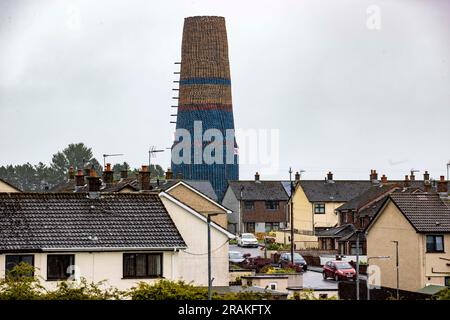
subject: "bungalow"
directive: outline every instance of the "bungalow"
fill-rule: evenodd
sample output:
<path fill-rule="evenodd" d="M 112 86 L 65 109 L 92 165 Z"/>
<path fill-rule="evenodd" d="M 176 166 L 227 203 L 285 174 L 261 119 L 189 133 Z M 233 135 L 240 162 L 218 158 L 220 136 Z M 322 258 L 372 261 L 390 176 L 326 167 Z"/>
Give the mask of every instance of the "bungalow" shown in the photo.
<path fill-rule="evenodd" d="M 204 216 L 165 193 L 158 194 L 146 192 L 136 193 L 102 193 L 91 191 L 83 193 L 0 193 L 0 277 L 4 277 L 7 272 L 20 262 L 26 262 L 36 267 L 36 272 L 43 280 L 44 287 L 53 288 L 58 281 L 83 277 L 90 281 L 106 280 L 108 284 L 123 290 L 129 288 L 141 280 L 151 283 L 161 278 L 176 280 L 184 280 L 199 285 L 207 285 L 207 251 L 206 246 L 207 222 Z M 214 285 L 228 285 L 228 248 L 226 244 L 233 236 L 213 221 L 211 230 L 212 246 L 212 275 L 214 279 Z M 93 177 L 88 180 L 93 186 L 98 185 L 98 177 Z"/>
<path fill-rule="evenodd" d="M 450 286 L 450 255 L 448 251 L 450 247 L 450 204 L 448 196 L 448 184 L 442 176 L 437 186 L 439 192 L 392 193 L 378 210 L 366 229 L 367 247 L 368 257 L 389 256 L 389 259 L 379 259 L 373 260 L 373 264 L 379 266 L 381 273 L 381 286 L 392 288 L 397 288 L 397 260 L 398 264 L 399 287 L 401 290 L 416 291 L 428 285 Z"/>

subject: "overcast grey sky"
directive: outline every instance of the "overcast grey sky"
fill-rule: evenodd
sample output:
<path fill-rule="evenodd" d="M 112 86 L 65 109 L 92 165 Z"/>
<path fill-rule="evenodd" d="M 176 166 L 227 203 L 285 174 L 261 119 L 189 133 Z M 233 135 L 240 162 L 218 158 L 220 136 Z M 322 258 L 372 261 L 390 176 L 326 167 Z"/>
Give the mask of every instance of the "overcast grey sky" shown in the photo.
<path fill-rule="evenodd" d="M 431 171 L 433 178 L 445 173 L 445 164 L 450 158 L 450 1 L 393 0 L 389 1 L 338 0 L 268 1 L 136 1 L 44 1 L 0 0 L 0 165 L 42 161 L 48 163 L 52 154 L 73 142 L 83 142 L 92 148 L 100 162 L 102 153 L 125 153 L 117 161 L 126 161 L 135 167 L 146 163 L 150 144 L 161 148 L 170 147 L 174 129 L 171 117 L 175 62 L 180 60 L 183 17 L 195 15 L 219 15 L 225 17 L 228 31 L 235 126 L 244 129 L 280 129 L 280 167 L 278 173 L 268 176 L 262 171 L 262 178 L 287 178 L 289 165 L 295 170 L 305 169 L 304 179 L 320 179 L 331 169 L 337 179 L 367 179 L 371 168 L 399 180 L 412 168 Z M 380 29 L 369 29 L 367 19 L 374 16 L 366 10 L 372 5 L 380 9 Z M 251 178 L 263 165 L 241 166 L 241 178 Z M 170 163 L 170 151 L 154 159 L 166 169 Z"/>

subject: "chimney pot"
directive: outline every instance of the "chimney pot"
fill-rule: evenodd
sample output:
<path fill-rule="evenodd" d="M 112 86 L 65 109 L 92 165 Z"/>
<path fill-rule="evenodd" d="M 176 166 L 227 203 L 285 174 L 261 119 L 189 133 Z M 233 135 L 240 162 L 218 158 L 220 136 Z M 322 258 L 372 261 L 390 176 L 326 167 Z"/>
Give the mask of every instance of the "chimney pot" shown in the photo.
<path fill-rule="evenodd" d="M 445 177 L 444 176 L 440 176 L 440 179 L 437 184 L 437 192 L 443 194 L 447 195 L 448 193 L 448 181 L 445 181 Z"/>
<path fill-rule="evenodd" d="M 404 186 L 405 187 L 409 187 L 410 185 L 410 181 L 408 175 L 405 175 Z"/>
<path fill-rule="evenodd" d="M 300 179 L 300 174 L 301 173 L 297 172 L 295 174 L 295 181 L 299 181 Z"/>
<path fill-rule="evenodd" d="M 141 188 L 141 190 L 147 191 L 145 190 L 150 190 L 150 173 L 148 169 L 148 166 L 144 165 L 143 165 L 141 169 L 141 171 L 139 171 L 139 180 Z"/>
<path fill-rule="evenodd" d="M 424 180 L 425 181 L 429 181 L 430 180 L 430 176 L 428 172 L 429 171 L 425 171 L 424 176 L 423 174 Z"/>
<path fill-rule="evenodd" d="M 327 175 L 327 180 L 332 181 L 333 179 L 333 174 L 330 170 Z"/>
<path fill-rule="evenodd" d="M 88 177 L 87 178 L 88 191 L 91 192 L 98 192 L 100 191 L 101 183 L 100 177 L 95 176 L 97 175 L 92 175 Z"/>
<path fill-rule="evenodd" d="M 82 169 L 78 169 L 77 174 L 75 178 L 76 186 L 79 187 L 84 186 L 85 184 L 83 171 Z"/>
<path fill-rule="evenodd" d="M 105 183 L 109 184 L 113 183 L 114 179 L 114 173 L 111 169 L 111 164 L 109 163 L 107 163 L 104 171 L 103 172 L 103 176 L 102 178 Z"/>
<path fill-rule="evenodd" d="M 387 178 L 384 173 L 381 178 L 381 182 L 383 183 L 387 183 Z"/>
<path fill-rule="evenodd" d="M 378 175 L 376 171 L 377 170 L 372 169 L 371 172 L 370 177 L 370 181 L 373 182 L 373 183 L 378 182 Z"/>
<path fill-rule="evenodd" d="M 75 174 L 74 167 L 72 166 L 70 166 L 68 171 L 69 179 L 70 180 L 74 180 L 75 176 Z"/>
<path fill-rule="evenodd" d="M 259 181 L 260 179 L 260 175 L 257 171 L 255 174 L 255 181 Z"/>
<path fill-rule="evenodd" d="M 165 179 L 168 180 L 172 180 L 173 178 L 173 173 L 171 169 L 172 168 L 168 168 L 165 174 Z"/>

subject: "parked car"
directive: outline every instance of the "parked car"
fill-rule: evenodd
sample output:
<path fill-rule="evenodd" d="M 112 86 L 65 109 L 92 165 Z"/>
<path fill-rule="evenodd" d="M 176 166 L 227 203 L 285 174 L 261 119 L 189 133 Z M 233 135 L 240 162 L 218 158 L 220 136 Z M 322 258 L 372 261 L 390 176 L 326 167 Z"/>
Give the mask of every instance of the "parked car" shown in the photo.
<path fill-rule="evenodd" d="M 291 253 L 283 253 L 280 255 L 279 262 L 281 267 L 285 267 L 288 265 L 292 263 L 291 257 Z M 304 271 L 308 270 L 307 269 L 307 264 L 304 258 L 298 253 L 294 253 L 294 264 L 297 265 L 301 266 Z"/>
<path fill-rule="evenodd" d="M 259 244 L 258 245 L 258 241 L 254 235 L 250 233 L 244 233 L 239 237 L 238 238 L 238 246 L 245 247 L 253 247 L 257 248 Z"/>
<path fill-rule="evenodd" d="M 337 281 L 342 280 L 356 280 L 356 271 L 348 262 L 344 261 L 328 261 L 323 267 L 323 278 L 326 279 L 331 277 Z"/>
<path fill-rule="evenodd" d="M 240 252 L 236 251 L 229 251 L 229 262 L 232 263 L 240 263 L 244 261 L 245 259 L 244 255 Z"/>

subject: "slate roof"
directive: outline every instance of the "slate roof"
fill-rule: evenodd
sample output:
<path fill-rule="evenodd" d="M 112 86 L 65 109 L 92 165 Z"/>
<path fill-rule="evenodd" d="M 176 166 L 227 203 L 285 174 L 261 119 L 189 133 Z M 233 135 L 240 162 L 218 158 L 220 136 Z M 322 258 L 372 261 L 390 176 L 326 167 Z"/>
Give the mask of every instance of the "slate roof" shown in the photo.
<path fill-rule="evenodd" d="M 133 178 L 127 178 L 125 179 L 117 180 L 110 184 L 102 184 L 100 192 L 118 192 L 127 187 L 134 189 L 135 191 L 139 191 L 141 189 L 137 179 Z M 210 181 L 206 180 L 181 180 L 189 185 L 198 191 L 202 193 L 213 200 L 217 202 L 218 200 L 217 196 L 212 186 Z M 52 188 L 49 192 L 75 192 L 75 180 L 68 180 Z M 154 190 L 158 189 L 164 191 L 171 187 L 180 181 L 180 180 L 160 180 L 159 185 L 154 181 L 150 182 Z M 87 192 L 87 186 L 77 188 L 77 192 Z"/>
<path fill-rule="evenodd" d="M 392 193 L 389 198 L 399 209 L 405 216 L 416 230 L 419 232 L 450 232 L 450 206 L 440 198 L 439 194 L 435 193 Z"/>
<path fill-rule="evenodd" d="M 269 200 L 287 201 L 289 198 L 287 193 L 280 181 L 259 181 L 257 182 L 253 180 L 247 181 L 242 180 L 240 181 L 229 181 L 229 187 L 231 188 L 237 199 L 241 199 L 240 198 L 241 187 L 243 187 L 242 200 L 249 200 L 262 201 Z"/>
<path fill-rule="evenodd" d="M 380 184 L 378 185 L 373 185 L 365 191 L 349 201 L 337 208 L 338 211 L 350 210 L 354 210 L 356 211 L 367 205 L 371 202 L 377 199 L 390 192 L 392 192 L 397 189 L 401 187 L 397 184 Z"/>
<path fill-rule="evenodd" d="M 11 251 L 38 251 L 56 249 L 84 249 L 95 248 L 108 249 L 121 248 L 125 249 L 140 248 L 182 248 L 187 246 L 157 194 L 145 193 L 127 193 L 103 194 L 97 199 L 91 198 L 85 193 L 0 193 L 0 252 Z"/>
<path fill-rule="evenodd" d="M 363 193 L 373 185 L 372 182 L 363 180 L 333 180 L 332 182 L 324 180 L 300 180 L 300 184 L 310 202 L 346 202 Z"/>
<path fill-rule="evenodd" d="M 324 230 L 321 231 L 316 233 L 316 236 L 320 238 L 320 237 L 333 238 L 340 238 L 349 234 L 352 234 L 356 229 L 353 224 L 346 224 L 344 225 Z"/>

